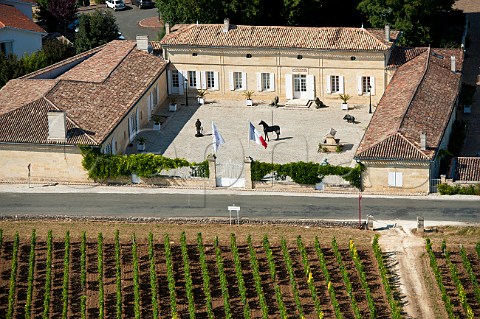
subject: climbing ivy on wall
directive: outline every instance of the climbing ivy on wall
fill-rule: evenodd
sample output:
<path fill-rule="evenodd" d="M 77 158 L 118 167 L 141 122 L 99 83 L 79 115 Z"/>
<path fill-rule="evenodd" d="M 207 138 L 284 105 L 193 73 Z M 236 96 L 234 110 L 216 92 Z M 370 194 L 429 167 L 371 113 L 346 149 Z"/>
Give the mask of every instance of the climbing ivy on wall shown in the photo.
<path fill-rule="evenodd" d="M 82 164 L 85 170 L 87 170 L 89 178 L 94 179 L 103 179 L 120 177 L 125 176 L 129 176 L 134 173 L 141 177 L 151 177 L 159 173 L 163 170 L 173 169 L 183 167 L 188 167 L 195 168 L 199 177 L 209 177 L 208 161 L 204 161 L 200 163 L 190 162 L 184 159 L 178 158 L 172 159 L 160 155 L 150 154 L 114 155 L 102 154 L 99 149 L 87 147 L 81 147 L 83 157 Z"/>
<path fill-rule="evenodd" d="M 261 181 L 263 177 L 272 172 L 275 172 L 279 175 L 284 177 L 289 176 L 295 182 L 301 184 L 315 184 L 321 181 L 325 175 L 336 175 L 340 176 L 354 186 L 361 189 L 361 173 L 364 169 L 363 164 L 358 164 L 353 168 L 340 166 L 326 165 L 320 165 L 319 163 L 307 162 L 293 162 L 285 164 L 268 163 L 257 161 L 252 161 L 251 170 L 252 181 Z"/>

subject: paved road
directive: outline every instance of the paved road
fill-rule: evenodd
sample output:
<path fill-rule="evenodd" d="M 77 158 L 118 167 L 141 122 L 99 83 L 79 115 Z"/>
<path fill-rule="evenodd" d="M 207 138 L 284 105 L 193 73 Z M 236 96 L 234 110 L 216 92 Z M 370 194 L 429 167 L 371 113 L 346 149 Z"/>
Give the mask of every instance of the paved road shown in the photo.
<path fill-rule="evenodd" d="M 79 11 L 83 13 L 86 12 L 90 12 L 96 8 L 103 10 L 108 10 L 112 12 L 115 17 L 120 30 L 125 38 L 128 40 L 135 40 L 137 35 L 148 35 L 150 40 L 156 40 L 159 29 L 155 28 L 144 28 L 139 25 L 139 21 L 140 21 L 146 18 L 154 17 L 158 17 L 158 11 L 156 7 L 150 8 L 140 9 L 136 6 L 131 4 L 131 1 L 126 1 L 126 9 L 121 11 L 116 11 L 115 13 L 112 9 L 106 8 L 103 4 L 102 6 L 82 7 Z"/>
<path fill-rule="evenodd" d="M 91 216 L 182 217 L 224 217 L 228 215 L 227 206 L 234 204 L 241 207 L 241 217 L 260 218 L 292 218 L 345 219 L 358 219 L 358 198 L 353 197 L 347 198 L 292 196 L 252 195 L 228 194 L 215 195 L 209 194 L 200 195 L 188 194 L 97 194 L 93 193 L 77 194 L 39 194 L 17 193 L 0 193 L 0 214 L 4 215 L 39 214 L 54 214 L 71 215 L 82 214 Z M 426 220 L 469 222 L 480 222 L 480 206 L 479 201 L 457 201 L 433 199 L 385 198 L 362 198 L 362 207 L 363 217 L 370 213 L 378 220 L 415 220 L 417 216 L 424 216 Z"/>

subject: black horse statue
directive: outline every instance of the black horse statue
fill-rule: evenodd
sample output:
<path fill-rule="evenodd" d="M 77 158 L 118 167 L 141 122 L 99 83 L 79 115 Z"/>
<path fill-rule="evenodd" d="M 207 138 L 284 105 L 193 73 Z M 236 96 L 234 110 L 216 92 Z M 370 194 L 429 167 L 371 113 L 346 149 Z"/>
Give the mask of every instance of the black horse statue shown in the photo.
<path fill-rule="evenodd" d="M 280 127 L 277 125 L 270 126 L 262 120 L 262 121 L 258 124 L 263 126 L 264 132 L 265 140 L 269 141 L 268 132 L 275 132 L 277 135 L 277 140 L 279 139 L 280 131 Z"/>

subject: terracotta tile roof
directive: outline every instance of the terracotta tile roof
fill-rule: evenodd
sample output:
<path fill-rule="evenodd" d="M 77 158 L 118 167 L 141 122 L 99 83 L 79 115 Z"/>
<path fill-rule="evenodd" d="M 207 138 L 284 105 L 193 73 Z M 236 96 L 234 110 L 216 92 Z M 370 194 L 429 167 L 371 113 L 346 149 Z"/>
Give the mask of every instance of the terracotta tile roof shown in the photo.
<path fill-rule="evenodd" d="M 359 51 L 365 50 L 381 51 L 389 49 L 394 43 L 385 41 L 383 29 L 373 29 L 338 27 L 298 27 L 230 25 L 229 32 L 223 32 L 223 24 L 193 24 L 177 26 L 174 31 L 164 37 L 160 43 L 164 46 L 182 45 L 189 46 L 238 47 L 273 48 L 294 48 L 324 50 L 329 49 Z M 391 30 L 391 40 L 395 41 L 401 32 Z"/>
<path fill-rule="evenodd" d="M 453 73 L 450 69 L 450 56 L 455 55 L 457 59 L 457 69 L 462 69 L 463 57 L 461 50 L 445 50 L 429 49 L 398 68 L 380 101 L 356 153 L 355 157 L 359 159 L 418 160 L 433 160 L 453 111 L 458 94 L 461 76 L 461 72 Z M 420 150 L 420 136 L 421 132 L 426 132 L 427 150 Z M 417 152 L 412 152 L 411 147 L 417 148 Z M 409 141 L 408 146 L 404 140 Z"/>
<path fill-rule="evenodd" d="M 50 90 L 51 90 L 58 81 L 54 79 L 41 80 L 21 79 L 13 79 L 0 89 L 0 115 L 7 113 L 19 107 L 37 100 L 46 94 Z"/>
<path fill-rule="evenodd" d="M 388 62 L 388 68 L 397 68 L 402 65 L 416 57 L 420 54 L 424 53 L 429 48 L 425 47 L 404 47 L 396 46 L 392 51 L 392 53 Z"/>
<path fill-rule="evenodd" d="M 476 182 L 480 182 L 480 157 L 459 157 L 454 159 L 454 181 Z"/>
<path fill-rule="evenodd" d="M 43 33 L 47 34 L 41 27 L 36 24 L 26 16 L 20 11 L 14 7 L 9 5 L 0 4 L 0 29 L 5 28 L 13 28 L 26 30 L 36 32 Z"/>
<path fill-rule="evenodd" d="M 8 93 L 13 99 L 7 107 L 0 103 L 0 123 L 7 123 L 7 128 L 0 130 L 0 142 L 52 143 L 47 139 L 48 127 L 43 125 L 31 126 L 35 123 L 47 123 L 46 111 L 54 109 L 66 111 L 67 121 L 70 125 L 69 129 L 78 133 L 66 142 L 96 145 L 101 144 L 150 86 L 165 69 L 166 63 L 163 59 L 135 49 L 135 42 L 112 41 L 96 54 L 66 72 L 68 79 L 64 79 L 62 75 L 53 80 L 53 85 L 27 100 L 22 94 L 31 92 L 27 84 L 48 81 L 28 78 L 17 79 L 15 85 L 9 85 Z M 99 70 L 102 75 L 98 77 L 93 76 L 91 72 L 85 65 L 105 65 L 109 73 L 103 82 L 98 82 L 100 77 L 104 77 L 106 72 Z M 123 59 L 116 56 L 113 70 L 109 54 L 99 54 L 103 52 L 123 52 Z M 33 76 L 37 77 L 43 74 L 36 72 Z M 92 76 L 93 81 L 88 81 L 88 76 Z M 20 92 L 12 93 L 11 90 Z M 30 129 L 30 132 L 23 132 Z M 28 113 L 29 120 L 26 119 Z"/>

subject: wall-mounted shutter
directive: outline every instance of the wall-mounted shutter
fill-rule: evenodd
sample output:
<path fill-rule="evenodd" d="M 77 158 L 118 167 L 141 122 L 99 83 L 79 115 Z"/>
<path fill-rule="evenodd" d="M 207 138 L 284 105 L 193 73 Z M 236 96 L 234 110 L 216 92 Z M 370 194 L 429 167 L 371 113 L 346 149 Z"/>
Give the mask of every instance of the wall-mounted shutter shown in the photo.
<path fill-rule="evenodd" d="M 197 89 L 201 89 L 202 87 L 201 72 L 199 71 L 194 71 L 195 73 L 195 79 L 196 87 Z"/>
<path fill-rule="evenodd" d="M 185 81 L 185 77 L 184 73 L 187 71 L 180 71 L 179 69 L 178 73 L 179 87 L 179 94 L 182 95 L 184 91 Z"/>
<path fill-rule="evenodd" d="M 275 78 L 274 73 L 270 73 L 269 75 L 270 79 L 270 91 L 275 91 Z"/>
<path fill-rule="evenodd" d="M 205 73 L 205 71 L 201 71 L 201 89 L 207 89 L 206 71 Z"/>
<path fill-rule="evenodd" d="M 256 85 L 257 91 L 261 92 L 262 90 L 262 74 L 260 73 L 256 73 Z"/>
<path fill-rule="evenodd" d="M 168 90 L 168 94 L 171 94 L 172 92 L 172 75 L 171 70 L 167 70 L 167 74 Z"/>
<path fill-rule="evenodd" d="M 229 72 L 229 87 L 231 91 L 234 91 L 235 89 L 233 76 L 233 72 Z"/>
<path fill-rule="evenodd" d="M 156 88 L 156 97 L 157 105 L 160 101 L 160 94 L 159 85 L 157 81 Z M 154 106 L 156 106 L 155 104 Z"/>
<path fill-rule="evenodd" d="M 395 174 L 396 182 L 396 187 L 402 187 L 403 185 L 403 174 L 402 172 L 398 172 Z"/>
<path fill-rule="evenodd" d="M 214 85 L 213 90 L 219 90 L 219 74 L 218 72 L 214 72 Z"/>
<path fill-rule="evenodd" d="M 112 138 L 111 144 L 112 146 L 111 145 L 112 149 L 112 154 L 115 155 L 116 155 L 117 151 L 116 147 L 116 143 L 115 138 Z"/>
<path fill-rule="evenodd" d="M 329 75 L 325 77 L 325 88 L 326 94 L 331 94 L 331 76 Z"/>
<path fill-rule="evenodd" d="M 307 75 L 307 99 L 312 100 L 316 99 L 315 98 L 315 86 L 314 75 Z"/>
<path fill-rule="evenodd" d="M 247 74 L 246 72 L 242 72 L 242 90 L 247 90 Z"/>
<path fill-rule="evenodd" d="M 359 76 L 357 78 L 357 91 L 358 95 L 362 95 L 363 93 L 362 82 L 362 78 L 363 77 Z"/>
<path fill-rule="evenodd" d="M 152 92 L 148 95 L 147 96 L 147 107 L 148 117 L 150 120 L 151 116 L 151 110 L 152 98 L 153 92 Z"/>
<path fill-rule="evenodd" d="M 371 95 L 375 95 L 376 90 L 375 89 L 375 77 L 370 77 L 371 94 Z"/>
<path fill-rule="evenodd" d="M 293 99 L 293 87 L 292 74 L 285 74 L 285 85 L 286 95 L 286 99 L 289 100 Z"/>
<path fill-rule="evenodd" d="M 345 93 L 344 90 L 344 76 L 339 76 L 339 92 L 340 94 L 344 94 Z"/>

